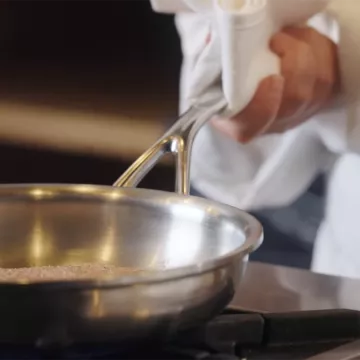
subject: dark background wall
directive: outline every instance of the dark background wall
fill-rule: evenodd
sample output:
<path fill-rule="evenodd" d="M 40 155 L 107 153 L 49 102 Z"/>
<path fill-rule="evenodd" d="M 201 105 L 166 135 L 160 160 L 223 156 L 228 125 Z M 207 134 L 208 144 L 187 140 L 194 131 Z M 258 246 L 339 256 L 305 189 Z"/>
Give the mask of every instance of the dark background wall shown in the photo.
<path fill-rule="evenodd" d="M 90 92 L 92 88 L 116 99 L 119 89 L 126 92 L 127 86 L 136 96 L 136 91 L 154 92 L 159 84 L 164 84 L 163 88 L 177 89 L 181 57 L 178 37 L 175 30 L 172 17 L 159 15 L 152 12 L 148 1 L 120 1 L 4 1 L 0 3 L 0 82 L 2 82 L 2 96 L 6 96 L 24 83 L 26 78 L 26 90 L 15 95 L 29 101 L 45 101 L 50 94 L 45 85 L 53 82 L 52 91 L 56 102 L 68 101 L 68 105 L 77 106 L 81 101 L 70 97 L 56 84 L 65 78 L 76 86 L 80 84 Z M 25 147 L 21 144 L 6 145 L 0 143 L 0 160 L 2 164 L 0 175 L 0 182 L 62 182 L 110 184 L 131 162 L 119 159 L 54 152 L 43 148 Z M 145 182 L 144 186 L 156 188 L 172 188 L 172 169 L 159 166 Z M 37 90 L 37 98 L 32 97 L 31 90 L 35 83 L 37 88 L 44 84 L 43 92 Z M 155 88 L 142 89 L 145 77 Z M 61 68 L 61 77 L 55 75 Z"/>

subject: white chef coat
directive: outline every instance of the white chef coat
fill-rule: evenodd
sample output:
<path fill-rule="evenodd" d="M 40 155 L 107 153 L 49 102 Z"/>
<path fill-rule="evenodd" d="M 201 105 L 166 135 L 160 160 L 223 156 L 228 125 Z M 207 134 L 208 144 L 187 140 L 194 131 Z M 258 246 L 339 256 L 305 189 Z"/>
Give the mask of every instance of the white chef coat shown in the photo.
<path fill-rule="evenodd" d="M 194 144 L 191 168 L 192 182 L 196 189 L 209 198 L 248 210 L 288 205 L 303 193 L 319 172 L 332 166 L 327 205 L 326 216 L 316 240 L 314 258 L 312 266 L 313 270 L 322 273 L 360 278 L 360 241 L 358 233 L 357 211 L 360 207 L 360 116 L 357 116 L 357 106 L 339 106 L 319 114 L 303 125 L 282 135 L 265 135 L 247 145 L 239 144 L 221 134 L 207 124 L 200 132 Z M 209 27 L 209 20 L 204 14 L 188 12 L 177 15 L 176 23 L 181 37 L 184 57 L 181 84 L 181 111 L 187 109 L 188 94 L 192 73 L 198 57 L 204 47 L 205 40 Z M 360 45 L 358 53 L 356 40 L 360 38 L 360 29 L 344 39 L 340 53 L 345 84 L 354 97 L 354 105 L 360 82 L 352 71 L 356 69 L 360 74 Z M 337 42 L 339 39 L 339 28 L 336 21 L 320 13 L 308 23 Z M 360 5 L 360 0 L 343 0 L 349 7 L 349 11 L 343 15 L 353 21 L 354 15 L 360 15 L 359 7 L 354 12 L 353 5 Z M 360 16 L 354 21 L 360 23 Z"/>

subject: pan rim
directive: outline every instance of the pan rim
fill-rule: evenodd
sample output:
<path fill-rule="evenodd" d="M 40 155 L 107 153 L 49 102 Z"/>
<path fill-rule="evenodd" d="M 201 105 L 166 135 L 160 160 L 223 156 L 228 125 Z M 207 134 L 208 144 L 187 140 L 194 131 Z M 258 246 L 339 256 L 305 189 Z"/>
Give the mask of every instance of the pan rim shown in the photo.
<path fill-rule="evenodd" d="M 123 197 L 130 199 L 140 198 L 144 201 L 150 202 L 155 199 L 173 201 L 184 205 L 184 201 L 196 204 L 202 207 L 209 206 L 214 207 L 223 214 L 230 214 L 235 220 L 245 222 L 246 226 L 243 230 L 245 235 L 245 239 L 242 245 L 223 255 L 212 259 L 207 259 L 200 263 L 176 267 L 169 269 L 142 274 L 120 276 L 112 275 L 100 275 L 93 278 L 77 280 L 70 280 L 26 281 L 22 280 L 9 282 L 0 280 L 0 289 L 5 287 L 35 289 L 41 290 L 105 288 L 124 287 L 163 282 L 200 275 L 228 265 L 232 263 L 246 257 L 260 246 L 263 240 L 263 230 L 261 224 L 255 217 L 244 211 L 237 208 L 210 200 L 192 196 L 186 196 L 164 191 L 136 188 L 118 188 L 111 186 L 84 184 L 47 184 L 37 183 L 25 184 L 8 184 L 0 185 L 0 198 L 8 196 L 30 196 L 35 193 L 34 200 L 47 198 L 56 195 L 64 194 L 80 196 L 102 200 L 111 200 L 115 201 Z"/>

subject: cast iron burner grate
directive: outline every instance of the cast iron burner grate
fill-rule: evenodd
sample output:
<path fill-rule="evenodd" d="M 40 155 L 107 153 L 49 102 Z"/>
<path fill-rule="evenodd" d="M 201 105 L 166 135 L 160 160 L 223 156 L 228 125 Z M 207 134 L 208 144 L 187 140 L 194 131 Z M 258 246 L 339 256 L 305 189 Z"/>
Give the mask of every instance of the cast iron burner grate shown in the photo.
<path fill-rule="evenodd" d="M 164 346 L 156 345 L 141 346 L 141 351 L 126 352 L 116 344 L 90 345 L 85 345 L 55 350 L 48 350 L 25 347 L 0 345 L 0 359 L 26 360 L 45 359 L 58 359 L 75 360 L 84 359 L 109 360 L 118 359 L 141 360 L 188 360 L 234 360 L 238 359 L 259 360 L 304 360 L 344 344 L 360 339 L 360 313 L 355 311 L 339 310 L 325 311 L 299 312 L 279 314 L 250 314 L 235 312 L 224 314 L 198 328 L 178 334 L 172 341 Z"/>

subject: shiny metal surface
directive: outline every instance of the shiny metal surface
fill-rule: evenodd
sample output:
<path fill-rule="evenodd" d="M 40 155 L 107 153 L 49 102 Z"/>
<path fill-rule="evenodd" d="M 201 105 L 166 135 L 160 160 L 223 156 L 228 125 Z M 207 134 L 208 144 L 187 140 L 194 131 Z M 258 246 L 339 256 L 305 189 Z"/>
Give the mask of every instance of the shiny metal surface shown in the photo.
<path fill-rule="evenodd" d="M 92 262 L 145 269 L 146 273 L 120 277 L 102 276 L 85 281 L 30 283 L 23 280 L 10 284 L 0 283 L 0 342 L 66 343 L 76 341 L 127 341 L 148 338 L 161 338 L 180 328 L 195 325 L 212 317 L 229 303 L 239 283 L 247 262 L 248 254 L 260 245 L 262 238 L 262 227 L 253 217 L 239 210 L 201 199 L 156 191 L 80 185 L 20 185 L 16 186 L 0 186 L 0 267 L 21 267 L 78 264 Z"/>
<path fill-rule="evenodd" d="M 193 107 L 176 121 L 174 125 L 150 148 L 134 162 L 132 166 L 113 184 L 117 187 L 136 187 L 144 177 L 159 160 L 163 156 L 168 153 L 173 154 L 176 158 L 176 193 L 184 195 L 189 195 L 190 189 L 190 177 L 189 172 L 191 151 L 195 137 L 202 126 L 216 114 L 220 113 L 226 106 L 226 103 L 223 99 L 222 101 L 209 104 L 205 107 Z"/>
<path fill-rule="evenodd" d="M 305 360 L 359 360 L 360 358 L 360 341 L 355 341 L 350 343 L 349 343 L 326 352 L 312 357 Z"/>
<path fill-rule="evenodd" d="M 250 262 L 245 275 L 233 300 L 229 307 L 236 309 L 261 312 L 284 312 L 314 310 L 347 309 L 360 311 L 360 280 L 350 279 L 338 277 L 322 275 L 303 270 Z"/>
<path fill-rule="evenodd" d="M 262 226 L 251 216 L 237 209 L 189 196 L 189 161 L 194 138 L 202 125 L 226 105 L 218 103 L 203 109 L 194 108 L 180 118 L 172 128 L 134 163 L 111 187 L 76 185 L 24 185 L 0 187 L 0 267 L 10 268 L 55 265 L 74 265 L 93 263 L 140 269 L 146 271 L 124 276 L 98 276 L 87 281 L 31 282 L 23 278 L 12 284 L 0 283 L 0 342 L 28 342 L 42 344 L 99 341 L 131 342 L 146 339 L 164 339 L 177 330 L 197 325 L 217 314 L 231 301 L 245 269 L 249 254 L 259 246 L 262 240 Z M 133 189 L 165 153 L 173 153 L 177 159 L 176 184 L 177 194 Z"/>

